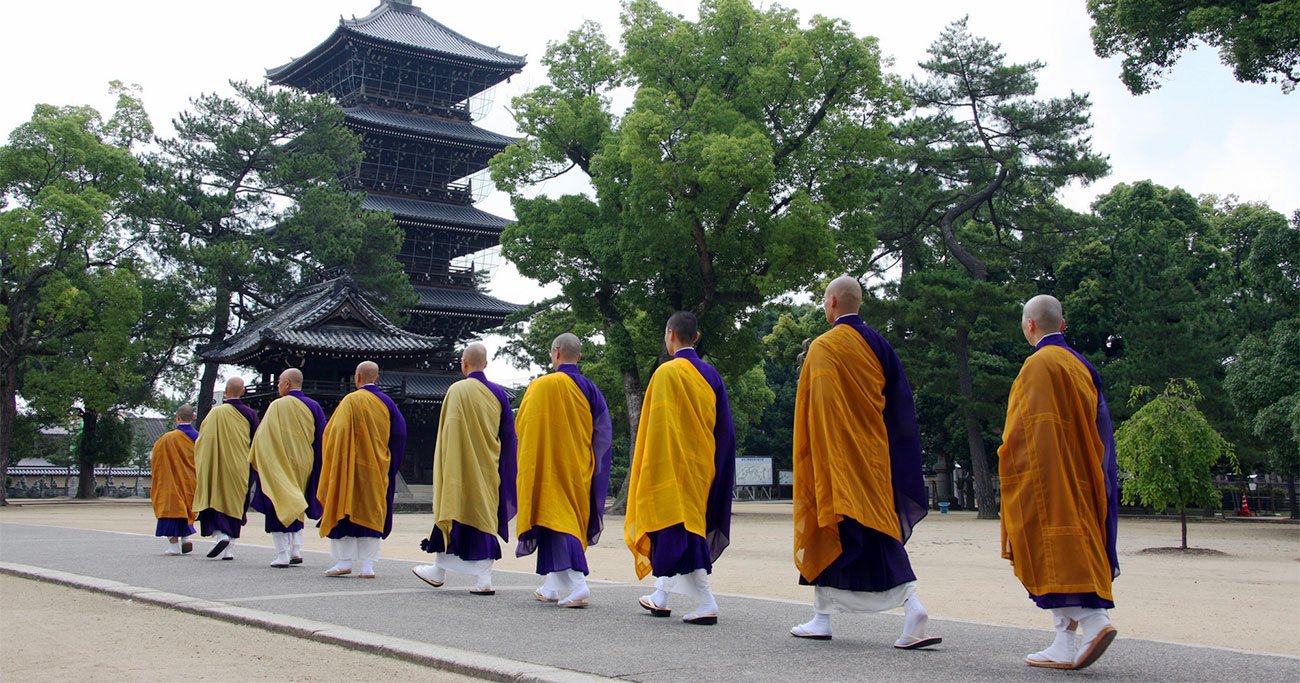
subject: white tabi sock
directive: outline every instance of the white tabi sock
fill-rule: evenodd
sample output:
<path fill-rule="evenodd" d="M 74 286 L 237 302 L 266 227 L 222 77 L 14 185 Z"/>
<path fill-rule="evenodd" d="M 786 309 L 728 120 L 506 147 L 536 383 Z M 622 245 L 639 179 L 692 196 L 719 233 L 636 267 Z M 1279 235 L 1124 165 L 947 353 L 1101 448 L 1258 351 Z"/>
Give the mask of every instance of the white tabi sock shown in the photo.
<path fill-rule="evenodd" d="M 545 577 L 543 584 L 536 592 L 547 600 L 555 601 L 559 599 L 559 592 L 562 586 L 561 585 L 564 580 L 561 572 L 552 572 L 544 575 Z"/>
<path fill-rule="evenodd" d="M 564 572 L 567 576 L 567 583 L 573 588 L 569 595 L 559 602 L 559 606 L 564 607 L 571 603 L 579 601 L 587 601 L 590 597 L 590 591 L 584 575 L 579 571 L 570 569 Z"/>
<path fill-rule="evenodd" d="M 649 600 L 658 608 L 666 608 L 668 603 L 669 595 L 666 591 L 658 588 L 649 596 Z"/>
<path fill-rule="evenodd" d="M 792 629 L 792 632 L 797 631 L 802 632 L 795 634 L 804 637 L 811 635 L 820 636 L 832 636 L 832 631 L 831 614 L 815 612 L 813 619 Z"/>
<path fill-rule="evenodd" d="M 695 611 L 683 618 L 689 619 L 698 616 L 717 615 L 719 610 L 715 599 L 712 593 L 709 577 L 707 570 L 701 568 L 693 571 L 690 577 L 694 583 L 696 592 L 699 597 L 699 602 Z"/>
<path fill-rule="evenodd" d="M 167 555 L 181 555 L 181 547 L 179 542 L 173 542 L 169 543 L 168 547 L 164 554 Z"/>
<path fill-rule="evenodd" d="M 902 640 L 910 637 L 919 639 L 925 637 L 925 632 L 928 621 L 928 613 L 915 594 L 904 602 L 903 606 L 905 619 Z"/>
<path fill-rule="evenodd" d="M 301 551 L 303 543 L 303 532 L 300 530 L 290 534 L 290 554 L 291 558 L 301 558 Z"/>
<path fill-rule="evenodd" d="M 1052 609 L 1053 623 L 1056 635 L 1052 644 L 1044 650 L 1026 656 L 1026 661 L 1043 662 L 1073 662 L 1076 655 L 1076 642 L 1072 619 L 1066 615 L 1066 609 Z"/>
<path fill-rule="evenodd" d="M 221 555 L 221 559 L 234 559 L 233 550 L 234 541 L 232 538 Z"/>
<path fill-rule="evenodd" d="M 276 532 L 270 532 L 277 554 L 271 566 L 288 566 L 290 557 L 289 555 L 290 537 L 290 533 Z"/>

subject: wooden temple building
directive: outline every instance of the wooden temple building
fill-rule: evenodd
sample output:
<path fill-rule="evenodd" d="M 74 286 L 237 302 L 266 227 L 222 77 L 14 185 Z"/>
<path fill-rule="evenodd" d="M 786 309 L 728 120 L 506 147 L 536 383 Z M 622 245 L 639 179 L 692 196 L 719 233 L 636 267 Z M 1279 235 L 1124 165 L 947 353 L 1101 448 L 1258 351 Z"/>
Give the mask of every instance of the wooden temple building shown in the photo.
<path fill-rule="evenodd" d="M 433 450 L 441 402 L 449 386 L 459 379 L 459 350 L 470 336 L 499 325 L 520 306 L 491 297 L 477 288 L 485 273 L 475 256 L 497 247 L 506 220 L 473 207 L 476 176 L 484 176 L 489 160 L 516 139 L 474 126 L 473 103 L 491 88 L 523 70 L 525 59 L 478 43 L 440 24 L 406 0 L 384 0 L 367 17 L 341 20 L 331 36 L 306 54 L 266 73 L 271 83 L 334 96 L 345 113 L 345 125 L 360 136 L 364 158 L 344 183 L 365 193 L 364 208 L 391 213 L 406 236 L 399 257 L 419 299 L 407 312 L 410 321 L 401 328 L 383 317 L 346 274 L 329 275 L 300 289 L 286 302 L 221 343 L 198 350 L 203 359 L 256 369 L 261 380 L 248 388 L 247 402 L 260 411 L 274 398 L 278 374 L 284 367 L 301 367 L 305 377 L 304 390 L 330 412 L 352 387 L 351 375 L 360 360 L 374 360 L 381 366 L 381 386 L 398 402 L 408 423 L 409 438 L 402 474 L 408 483 L 430 482 Z"/>

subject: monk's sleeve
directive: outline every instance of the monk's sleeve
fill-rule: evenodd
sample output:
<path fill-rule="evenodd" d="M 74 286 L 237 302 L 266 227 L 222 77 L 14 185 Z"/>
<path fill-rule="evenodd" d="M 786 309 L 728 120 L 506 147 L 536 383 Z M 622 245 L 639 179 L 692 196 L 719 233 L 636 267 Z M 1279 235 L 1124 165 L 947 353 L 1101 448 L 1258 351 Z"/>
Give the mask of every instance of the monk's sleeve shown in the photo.
<path fill-rule="evenodd" d="M 608 408 L 604 398 L 598 391 L 594 391 L 589 398 L 592 414 L 592 447 L 594 462 L 588 525 L 588 545 L 597 544 L 603 529 L 603 514 L 612 464 L 612 424 Z"/>
<path fill-rule="evenodd" d="M 1120 568 L 1117 553 L 1117 533 L 1119 498 L 1117 471 L 1117 456 L 1112 424 L 1105 398 L 1098 383 L 1098 399 L 1097 428 L 1104 447 L 1103 473 L 1107 498 L 1106 530 L 1107 534 L 1107 552 L 1113 578 L 1120 576 Z"/>
<path fill-rule="evenodd" d="M 900 541 L 906 543 L 915 524 L 925 517 L 928 511 L 928 496 L 924 485 L 922 452 L 912 390 L 899 358 L 893 349 L 881 337 L 879 346 L 872 344 L 885 375 L 885 406 L 882 417 L 886 427 L 891 459 L 891 475 L 895 506 L 900 525 Z"/>
<path fill-rule="evenodd" d="M 324 430 L 327 423 L 323 410 L 317 402 L 308 406 L 313 413 L 314 425 L 313 456 L 313 464 L 306 489 L 306 497 L 308 505 L 306 514 L 309 518 L 319 520 L 323 512 L 323 507 L 316 493 L 318 489 L 322 464 L 322 450 Z"/>
<path fill-rule="evenodd" d="M 710 490 L 706 511 L 706 526 L 712 559 L 716 561 L 723 551 L 729 545 L 732 497 L 735 479 L 735 454 L 736 446 L 734 428 L 726 387 L 720 382 L 716 390 L 714 439 L 715 437 L 715 475 Z"/>
<path fill-rule="evenodd" d="M 502 407 L 499 425 L 500 454 L 498 460 L 499 487 L 498 522 L 498 533 L 504 540 L 508 541 L 509 532 L 508 528 L 509 522 L 516 515 L 518 507 L 516 486 L 517 470 L 517 439 L 513 411 L 507 399 L 503 396 L 498 396 Z"/>

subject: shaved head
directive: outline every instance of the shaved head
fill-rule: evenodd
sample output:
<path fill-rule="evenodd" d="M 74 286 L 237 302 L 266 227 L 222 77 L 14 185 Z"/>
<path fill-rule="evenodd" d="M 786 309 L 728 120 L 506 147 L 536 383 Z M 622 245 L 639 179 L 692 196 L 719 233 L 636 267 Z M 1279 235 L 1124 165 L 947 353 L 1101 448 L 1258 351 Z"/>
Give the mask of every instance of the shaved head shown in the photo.
<path fill-rule="evenodd" d="M 1030 344 L 1036 346 L 1044 336 L 1064 331 L 1065 322 L 1062 305 L 1054 296 L 1044 294 L 1036 296 L 1027 301 L 1023 308 L 1021 326 L 1026 339 Z"/>
<path fill-rule="evenodd" d="M 471 372 L 480 371 L 485 369 L 488 363 L 488 355 L 486 346 L 479 342 L 473 342 L 466 346 L 462 354 L 462 372 L 467 375 Z"/>
<path fill-rule="evenodd" d="M 245 388 L 245 382 L 243 378 L 239 376 L 235 376 L 228 379 L 225 385 L 224 393 L 224 397 L 229 398 L 239 398 L 244 394 Z"/>
<path fill-rule="evenodd" d="M 571 333 L 566 332 L 559 335 L 555 338 L 552 345 L 552 349 L 555 353 L 557 358 L 560 363 L 576 363 L 581 357 L 582 344 L 578 337 Z"/>
<path fill-rule="evenodd" d="M 1059 331 L 1064 320 L 1062 304 L 1053 296 L 1044 294 L 1033 297 L 1023 307 L 1022 320 L 1032 320 L 1041 328 L 1052 332 Z"/>
<path fill-rule="evenodd" d="M 183 404 L 175 411 L 175 417 L 178 424 L 187 423 L 192 423 L 195 418 L 195 410 L 190 404 Z"/>
<path fill-rule="evenodd" d="M 287 368 L 281 372 L 281 380 L 287 382 L 292 390 L 301 390 L 303 381 L 303 373 L 297 368 Z"/>
<path fill-rule="evenodd" d="M 363 361 L 356 366 L 355 379 L 358 387 L 370 384 L 377 383 L 379 376 L 379 368 L 378 364 L 372 361 Z"/>
<path fill-rule="evenodd" d="M 847 274 L 834 279 L 827 287 L 824 296 L 823 305 L 828 321 L 833 324 L 840 316 L 859 313 L 863 297 L 862 287 L 856 278 Z"/>

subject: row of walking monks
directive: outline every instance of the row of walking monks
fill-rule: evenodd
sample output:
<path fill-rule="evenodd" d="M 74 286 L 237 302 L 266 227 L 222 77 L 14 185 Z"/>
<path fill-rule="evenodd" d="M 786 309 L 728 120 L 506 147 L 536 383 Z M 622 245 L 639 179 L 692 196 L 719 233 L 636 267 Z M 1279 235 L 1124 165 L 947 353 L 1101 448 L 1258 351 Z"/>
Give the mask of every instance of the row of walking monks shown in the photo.
<path fill-rule="evenodd" d="M 912 650 L 936 645 L 904 544 L 928 508 L 913 395 L 899 358 L 885 339 L 858 316 L 863 293 L 856 279 L 844 275 L 828 285 L 822 302 L 831 329 L 809 343 L 800 373 L 794 421 L 794 560 L 801 584 L 813 586 L 813 619 L 789 630 L 797 638 L 830 640 L 832 614 L 903 608 L 904 628 L 894 647 Z M 356 368 L 356 391 L 345 397 L 328 421 L 318 403 L 301 393 L 302 373 L 292 367 L 279 374 L 279 394 L 261 418 L 241 402 L 242 379 L 228 381 L 224 399 L 194 431 L 190 408 L 177 412 L 179 426 L 154 445 L 153 498 L 158 535 L 168 539 L 167 555 L 190 553 L 194 522 L 215 542 L 206 556 L 229 560 L 248 507 L 263 513 L 277 552 L 272 568 L 300 563 L 304 519 L 314 519 L 336 562 L 325 575 L 373 578 L 382 540 L 391 532 L 394 488 L 407 430 L 398 406 L 378 388 L 379 367 L 368 360 Z M 518 557 L 535 554 L 542 583 L 533 598 L 571 609 L 590 604 L 586 547 L 600 540 L 612 457 L 610 416 L 602 393 L 580 372 L 581 340 L 566 332 L 555 339 L 550 353 L 553 370 L 529 384 L 516 416 L 504 389 L 486 378 L 487 350 L 477 342 L 466 347 L 461 362 L 465 378 L 451 386 L 442 405 L 434 456 L 433 529 L 421 546 L 434 560 L 412 571 L 429 586 L 442 587 L 448 571 L 474 576 L 473 593 L 493 595 L 491 569 L 515 519 Z M 1116 636 L 1106 610 L 1114 607 L 1110 582 L 1120 574 L 1116 555 L 1117 483 L 1112 430 L 1098 372 L 1064 342 L 1061 303 L 1045 294 L 1024 304 L 1021 332 L 1036 351 L 1025 361 L 1010 394 L 1000 459 L 1002 551 L 1037 607 L 1050 612 L 1056 637 L 1048 648 L 1025 657 L 1030 666 L 1075 670 L 1095 663 Z M 624 534 L 639 579 L 654 575 L 654 592 L 639 598 L 640 607 L 656 617 L 669 617 L 671 595 L 692 605 L 683 622 L 716 625 L 720 614 L 708 577 L 729 543 L 736 443 L 726 388 L 720 374 L 693 349 L 700 335 L 694 315 L 679 311 L 667 323 L 663 341 L 671 359 L 658 366 L 646 388 L 631 466 Z"/>

